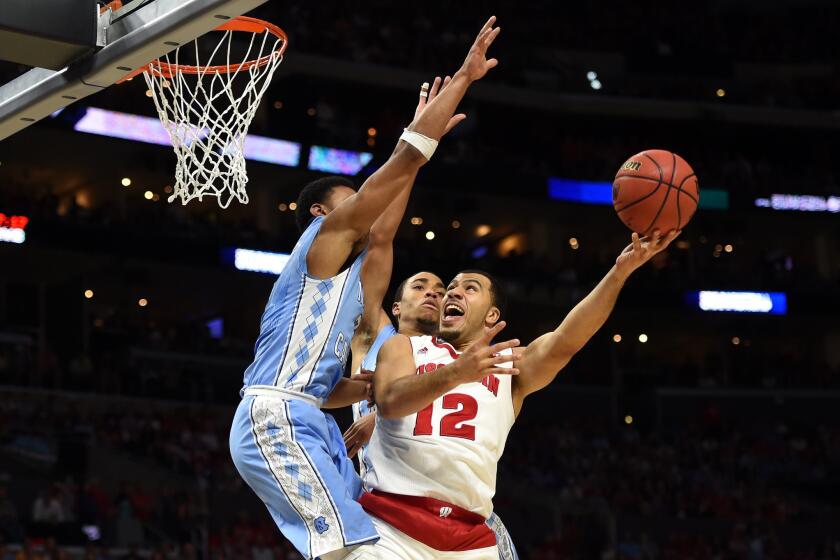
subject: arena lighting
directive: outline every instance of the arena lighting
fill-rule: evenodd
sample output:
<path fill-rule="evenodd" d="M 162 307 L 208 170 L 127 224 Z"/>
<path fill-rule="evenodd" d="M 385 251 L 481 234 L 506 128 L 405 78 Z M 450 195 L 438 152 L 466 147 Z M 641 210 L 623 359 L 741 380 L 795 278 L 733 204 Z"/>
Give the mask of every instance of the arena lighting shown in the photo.
<path fill-rule="evenodd" d="M 0 227 L 0 242 L 6 242 L 20 244 L 24 243 L 26 238 L 25 231 L 21 229 L 11 229 L 13 228 Z"/>
<path fill-rule="evenodd" d="M 608 182 L 590 181 L 551 177 L 548 181 L 548 198 L 561 201 L 597 205 L 612 205 L 612 183 Z M 714 209 L 725 210 L 729 208 L 729 196 L 727 191 L 703 188 L 701 192 L 699 207 L 705 209 Z"/>
<path fill-rule="evenodd" d="M 21 215 L 7 215 L 0 212 L 0 242 L 6 242 L 10 243 L 21 244 L 25 242 L 26 236 L 25 229 L 29 222 L 29 218 Z"/>
<path fill-rule="evenodd" d="M 166 146 L 171 146 L 170 137 L 159 118 L 154 118 L 89 107 L 84 116 L 73 126 L 76 131 Z M 245 157 L 250 160 L 293 167 L 299 165 L 301 150 L 300 143 L 248 134 L 245 139 L 243 150 Z M 201 132 L 196 135 L 202 139 L 207 133 Z"/>
<path fill-rule="evenodd" d="M 812 195 L 782 194 L 773 194 L 768 198 L 761 198 L 755 199 L 755 207 L 769 208 L 779 211 L 783 210 L 807 212 L 825 212 L 836 213 L 840 212 L 840 197 L 834 196 L 827 197 Z"/>
<path fill-rule="evenodd" d="M 246 159 L 267 163 L 295 167 L 299 164 L 301 152 L 301 144 L 289 141 L 248 134 L 245 139 L 243 150 Z"/>
<path fill-rule="evenodd" d="M 475 259 L 479 259 L 486 255 L 489 249 L 485 246 L 478 246 L 471 252 L 471 256 Z"/>
<path fill-rule="evenodd" d="M 237 270 L 248 271 L 279 275 L 282 271 L 290 257 L 290 254 L 268 252 L 237 248 L 234 252 L 234 265 Z"/>
<path fill-rule="evenodd" d="M 689 302 L 697 305 L 702 311 L 717 312 L 760 313 L 768 314 L 785 315 L 787 311 L 787 303 L 786 294 L 782 292 L 719 291 L 694 291 L 687 294 Z"/>
<path fill-rule="evenodd" d="M 309 154 L 308 167 L 310 170 L 349 175 L 354 175 L 360 172 L 373 158 L 373 154 L 365 152 L 358 152 L 325 147 L 323 146 L 312 146 Z"/>

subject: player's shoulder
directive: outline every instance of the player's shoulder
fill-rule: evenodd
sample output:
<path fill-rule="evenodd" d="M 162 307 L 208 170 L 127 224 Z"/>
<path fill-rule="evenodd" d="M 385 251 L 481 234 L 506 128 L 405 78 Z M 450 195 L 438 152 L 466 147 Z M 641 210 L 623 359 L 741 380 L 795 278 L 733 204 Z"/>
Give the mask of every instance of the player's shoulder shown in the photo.
<path fill-rule="evenodd" d="M 416 343 L 421 344 L 430 343 L 435 337 L 428 335 L 416 335 L 410 337 L 410 341 L 414 344 Z"/>
<path fill-rule="evenodd" d="M 412 351 L 412 345 L 411 338 L 403 334 L 397 333 L 385 340 L 379 353 L 389 354 L 399 352 Z"/>

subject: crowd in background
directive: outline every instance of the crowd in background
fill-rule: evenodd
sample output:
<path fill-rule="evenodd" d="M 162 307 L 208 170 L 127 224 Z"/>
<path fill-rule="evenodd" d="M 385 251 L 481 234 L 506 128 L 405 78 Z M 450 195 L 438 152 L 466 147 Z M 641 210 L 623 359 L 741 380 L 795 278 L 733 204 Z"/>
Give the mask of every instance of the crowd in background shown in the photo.
<path fill-rule="evenodd" d="M 585 551 L 593 547 L 606 552 L 610 525 L 614 527 L 618 549 L 603 558 L 646 559 L 671 558 L 697 540 L 707 522 L 729 527 L 730 540 L 710 540 L 688 557 L 757 560 L 777 558 L 834 558 L 824 539 L 805 547 L 796 528 L 807 524 L 818 533 L 834 525 L 840 513 L 831 491 L 840 481 L 840 425 L 834 421 L 812 427 L 808 422 L 722 413 L 712 402 L 697 418 L 669 418 L 662 427 L 627 425 L 571 412 L 561 417 L 552 414 L 550 399 L 531 402 L 510 436 L 500 468 L 496 508 L 529 558 L 590 558 Z M 96 535 L 87 545 L 127 550 L 155 543 L 165 558 L 191 558 L 196 549 L 211 551 L 210 558 L 296 559 L 231 465 L 226 444 L 230 407 L 175 406 L 152 401 L 129 401 L 5 391 L 0 406 L 0 454 L 6 467 L 0 468 L 0 533 L 6 541 L 47 547 L 50 539 L 84 545 L 81 531 L 95 527 Z M 76 476 L 69 455 L 99 457 L 97 465 L 86 465 Z M 533 515 L 545 507 L 543 495 L 562 512 L 548 518 Z M 128 458 L 137 469 L 112 472 L 114 457 Z M 663 519 L 682 524 L 676 532 L 657 527 Z M 35 461 L 35 441 L 50 452 Z M 18 470 L 29 461 L 26 475 Z"/>

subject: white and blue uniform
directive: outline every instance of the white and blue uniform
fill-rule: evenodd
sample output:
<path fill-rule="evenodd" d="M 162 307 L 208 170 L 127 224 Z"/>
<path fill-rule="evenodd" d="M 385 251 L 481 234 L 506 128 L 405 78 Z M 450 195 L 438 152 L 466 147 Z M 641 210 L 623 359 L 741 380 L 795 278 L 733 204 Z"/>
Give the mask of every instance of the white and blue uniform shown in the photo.
<path fill-rule="evenodd" d="M 518 560 L 518 554 L 509 533 L 499 517 L 492 511 L 486 522 L 487 526 L 495 533 L 499 556 L 499 560 Z M 378 353 L 386 341 L 398 333 L 392 325 L 388 324 L 380 331 L 362 361 L 361 368 L 370 371 L 375 371 Z M 367 473 L 374 474 L 374 464 L 367 452 L 368 445 L 366 444 L 358 451 L 360 475 L 364 479 Z M 353 405 L 353 411 L 354 421 L 370 413 L 375 413 L 375 408 L 371 408 L 365 400 Z"/>
<path fill-rule="evenodd" d="M 369 517 L 356 501 L 362 491 L 361 482 L 347 456 L 341 433 L 332 416 L 321 411 L 319 407 L 342 377 L 349 351 L 349 344 L 364 308 L 360 272 L 365 252 L 355 258 L 347 269 L 329 279 L 318 279 L 308 275 L 306 259 L 309 249 L 323 222 L 324 217 L 317 217 L 303 233 L 273 288 L 261 321 L 261 331 L 256 343 L 254 360 L 245 372 L 242 399 L 235 414 L 230 436 L 230 448 L 234 463 L 241 476 L 264 502 L 278 527 L 305 558 L 312 559 L 332 551 L 376 541 L 378 536 Z"/>

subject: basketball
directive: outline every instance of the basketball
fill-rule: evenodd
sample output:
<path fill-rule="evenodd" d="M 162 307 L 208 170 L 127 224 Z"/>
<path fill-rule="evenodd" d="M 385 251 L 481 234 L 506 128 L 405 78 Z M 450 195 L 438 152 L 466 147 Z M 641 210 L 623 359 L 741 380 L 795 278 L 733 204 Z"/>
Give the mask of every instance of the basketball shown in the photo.
<path fill-rule="evenodd" d="M 699 201 L 699 184 L 696 174 L 685 160 L 676 154 L 665 150 L 646 150 L 629 158 L 621 167 L 615 177 L 613 184 L 613 205 L 619 217 L 625 225 L 642 236 L 648 235 L 657 229 L 664 234 L 671 230 L 683 228 L 690 220 L 696 211 Z"/>

